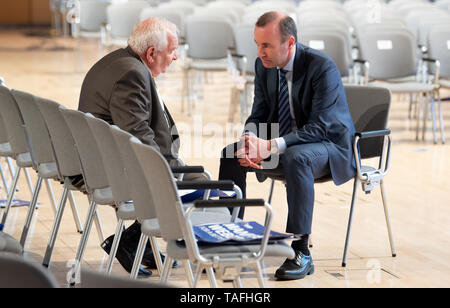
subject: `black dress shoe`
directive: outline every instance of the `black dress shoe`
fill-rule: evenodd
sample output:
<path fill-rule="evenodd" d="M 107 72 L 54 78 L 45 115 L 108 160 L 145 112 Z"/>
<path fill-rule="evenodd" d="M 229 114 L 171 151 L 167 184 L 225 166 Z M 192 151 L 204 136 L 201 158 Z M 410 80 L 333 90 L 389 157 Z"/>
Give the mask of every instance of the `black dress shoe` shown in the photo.
<path fill-rule="evenodd" d="M 280 280 L 290 280 L 303 279 L 308 275 L 312 275 L 314 272 L 314 265 L 311 256 L 307 256 L 303 255 L 300 251 L 295 251 L 295 258 L 291 260 L 287 259 L 280 268 L 278 268 L 274 276 Z"/>
<path fill-rule="evenodd" d="M 124 269 L 129 273 L 131 273 L 134 261 L 135 252 L 130 252 L 127 248 L 120 244 L 116 253 L 116 258 Z M 101 245 L 105 252 L 109 255 L 114 237 L 114 235 L 106 239 Z M 138 277 L 143 278 L 152 276 L 152 272 L 144 269 L 141 266 L 138 273 Z"/>
<path fill-rule="evenodd" d="M 147 248 L 146 251 L 143 257 L 141 264 L 147 268 L 148 269 L 157 269 L 156 261 L 154 256 L 152 252 L 147 252 Z M 164 265 L 165 260 L 165 256 L 164 255 L 160 253 L 161 260 Z M 172 265 L 172 268 L 176 268 L 178 265 L 176 261 L 174 261 Z"/>

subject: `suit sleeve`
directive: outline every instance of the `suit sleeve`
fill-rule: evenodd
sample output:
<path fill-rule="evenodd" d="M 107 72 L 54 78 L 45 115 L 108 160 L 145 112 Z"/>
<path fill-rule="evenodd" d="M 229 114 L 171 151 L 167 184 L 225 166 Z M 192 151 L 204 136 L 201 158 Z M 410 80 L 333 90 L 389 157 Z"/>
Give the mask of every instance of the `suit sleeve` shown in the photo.
<path fill-rule="evenodd" d="M 341 78 L 336 66 L 330 61 L 325 61 L 315 75 L 312 80 L 313 95 L 311 105 L 311 110 L 309 118 L 306 124 L 296 131 L 284 136 L 287 147 L 298 144 L 322 142 L 329 139 L 328 133 L 331 127 L 339 123 L 337 116 L 337 106 L 339 99 L 341 83 Z"/>
<path fill-rule="evenodd" d="M 154 142 L 155 132 L 150 128 L 152 108 L 150 87 L 150 83 L 145 76 L 134 71 L 129 71 L 116 83 L 112 92 L 110 102 L 110 110 L 113 122 L 116 125 L 139 139 L 145 144 L 150 145 L 160 150 L 159 146 Z"/>

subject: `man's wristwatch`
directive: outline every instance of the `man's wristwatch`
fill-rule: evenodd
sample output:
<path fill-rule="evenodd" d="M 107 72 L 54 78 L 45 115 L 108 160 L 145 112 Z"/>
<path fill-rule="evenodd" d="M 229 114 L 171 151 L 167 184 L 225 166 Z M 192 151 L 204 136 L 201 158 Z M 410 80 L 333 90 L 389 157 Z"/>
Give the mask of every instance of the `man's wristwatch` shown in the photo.
<path fill-rule="evenodd" d="M 278 154 L 278 144 L 275 139 L 271 139 L 273 140 L 270 140 L 270 146 L 271 144 L 270 153 L 273 154 Z"/>

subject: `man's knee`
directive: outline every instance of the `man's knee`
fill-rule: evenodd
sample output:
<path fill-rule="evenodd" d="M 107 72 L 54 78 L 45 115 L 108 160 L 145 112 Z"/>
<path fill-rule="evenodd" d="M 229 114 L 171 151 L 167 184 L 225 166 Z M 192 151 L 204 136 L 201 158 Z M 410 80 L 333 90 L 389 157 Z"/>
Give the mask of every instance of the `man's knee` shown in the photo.
<path fill-rule="evenodd" d="M 285 165 L 285 170 L 289 170 L 292 167 L 299 168 L 297 167 L 305 166 L 309 166 L 310 164 L 310 160 L 306 152 L 297 149 L 293 147 L 291 148 L 287 148 L 283 155 L 281 157 L 282 163 L 284 167 Z"/>

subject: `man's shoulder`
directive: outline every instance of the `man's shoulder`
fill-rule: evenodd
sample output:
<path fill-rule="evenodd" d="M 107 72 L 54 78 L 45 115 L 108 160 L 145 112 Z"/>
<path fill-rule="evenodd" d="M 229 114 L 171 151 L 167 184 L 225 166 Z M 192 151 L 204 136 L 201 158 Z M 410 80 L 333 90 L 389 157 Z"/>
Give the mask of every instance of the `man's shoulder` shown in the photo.
<path fill-rule="evenodd" d="M 334 64 L 333 60 L 327 55 L 321 51 L 316 49 L 314 49 L 305 45 L 299 44 L 299 48 L 302 50 L 301 55 L 301 56 L 305 57 L 305 60 L 310 67 L 311 69 L 311 66 L 316 67 L 326 67 Z"/>

